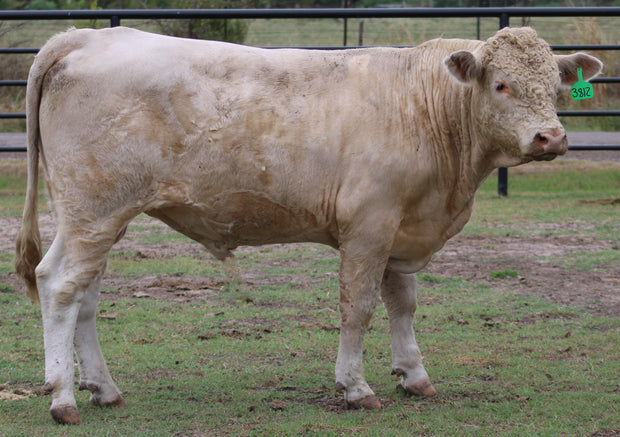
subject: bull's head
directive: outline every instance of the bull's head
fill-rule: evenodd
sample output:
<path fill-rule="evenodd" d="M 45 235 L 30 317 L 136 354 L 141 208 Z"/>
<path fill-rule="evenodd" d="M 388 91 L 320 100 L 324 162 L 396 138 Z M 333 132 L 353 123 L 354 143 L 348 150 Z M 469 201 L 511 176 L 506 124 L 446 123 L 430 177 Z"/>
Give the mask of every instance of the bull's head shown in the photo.
<path fill-rule="evenodd" d="M 505 28 L 472 52 L 460 51 L 453 53 L 444 60 L 450 73 L 459 81 L 472 87 L 472 113 L 478 133 L 492 150 L 488 150 L 494 161 L 495 166 L 511 166 L 534 160 L 550 160 L 565 153 L 567 149 L 566 133 L 557 116 L 555 107 L 558 90 L 569 88 L 578 80 L 577 68 L 582 68 L 584 80 L 588 80 L 601 72 L 603 65 L 598 59 L 583 53 L 568 55 L 553 55 L 548 44 L 530 28 Z"/>

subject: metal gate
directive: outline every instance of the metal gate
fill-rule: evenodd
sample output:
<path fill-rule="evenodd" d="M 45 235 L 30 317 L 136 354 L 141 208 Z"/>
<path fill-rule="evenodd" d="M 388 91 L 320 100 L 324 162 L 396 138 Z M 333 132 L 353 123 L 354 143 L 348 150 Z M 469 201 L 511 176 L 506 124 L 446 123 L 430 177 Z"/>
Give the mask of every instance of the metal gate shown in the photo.
<path fill-rule="evenodd" d="M 499 29 L 509 26 L 511 17 L 620 17 L 620 7 L 530 7 L 486 8 L 361 8 L 272 9 L 212 9 L 178 10 L 174 9 L 102 10 L 0 11 L 0 20 L 91 20 L 100 19 L 109 20 L 111 27 L 119 26 L 123 19 L 267 19 L 315 19 L 328 18 L 344 20 L 345 35 L 344 40 L 346 45 L 346 20 L 356 18 L 497 18 Z M 560 51 L 579 50 L 601 51 L 606 50 L 620 50 L 620 44 L 607 44 L 605 45 L 551 45 L 551 49 Z M 605 116 L 620 117 L 620 110 L 588 110 L 586 111 L 558 111 L 558 116 L 600 117 Z M 620 150 L 620 144 L 614 145 L 570 145 L 568 150 Z M 507 168 L 500 168 L 498 174 L 498 194 L 507 196 Z M 38 53 L 38 48 L 0 48 L 0 55 Z M 593 79 L 591 83 L 605 83 L 620 84 L 620 77 L 602 77 Z M 27 80 L 0 80 L 0 86 L 26 86 Z M 26 119 L 26 113 L 0 113 L 0 119 Z M 0 152 L 26 151 L 26 147 L 0 147 Z M 356 48 L 351 46 L 336 46 L 332 47 L 311 47 L 315 49 L 335 49 Z"/>

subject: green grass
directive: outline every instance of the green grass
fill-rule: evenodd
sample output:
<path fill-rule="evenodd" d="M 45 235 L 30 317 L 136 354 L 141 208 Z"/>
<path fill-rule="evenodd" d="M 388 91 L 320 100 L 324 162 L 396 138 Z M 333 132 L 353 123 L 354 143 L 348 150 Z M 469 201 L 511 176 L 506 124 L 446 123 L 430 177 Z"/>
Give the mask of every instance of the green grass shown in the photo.
<path fill-rule="evenodd" d="M 610 250 L 602 250 L 595 253 L 587 252 L 579 252 L 569 258 L 564 258 L 562 264 L 567 269 L 578 269 L 584 271 L 607 272 L 610 266 L 615 266 L 620 265 L 620 251 L 617 246 Z"/>
<path fill-rule="evenodd" d="M 410 435 L 433 436 L 587 436 L 620 431 L 617 401 L 620 356 L 617 347 L 620 319 L 576 306 L 567 306 L 532 296 L 518 295 L 501 285 L 521 274 L 512 268 L 486 270 L 483 259 L 479 268 L 493 280 L 475 280 L 424 272 L 419 275 L 419 306 L 415 319 L 416 334 L 439 395 L 431 399 L 410 398 L 398 390 L 391 369 L 389 329 L 385 308 L 378 306 L 365 341 L 366 378 L 385 406 L 381 411 L 345 411 L 332 383 L 338 340 L 338 256 L 334 250 L 316 245 L 263 247 L 239 253 L 237 268 L 252 279 L 210 294 L 198 301 L 166 302 L 106 292 L 98 310 L 98 333 L 110 370 L 129 404 L 125 409 L 99 409 L 88 404 L 88 392 L 75 393 L 83 423 L 78 426 L 57 426 L 48 415 L 50 398 L 36 394 L 43 383 L 44 362 L 40 310 L 7 283 L 12 271 L 12 253 L 0 253 L 0 384 L 7 384 L 1 392 L 33 393 L 26 400 L 0 400 L 0 436 L 42 435 L 49 436 L 335 435 L 394 436 Z M 618 170 L 564 171 L 511 174 L 509 199 L 496 197 L 494 178 L 486 182 L 479 193 L 471 223 L 464 230 L 465 235 L 493 236 L 516 235 L 580 238 L 600 242 L 601 251 L 578 251 L 571 257 L 547 257 L 567 270 L 606 272 L 618 271 L 620 232 L 617 205 L 600 201 L 617 198 L 620 179 Z M 129 251 L 112 253 L 108 273 L 127 282 L 145 275 L 224 278 L 224 268 L 209 256 L 188 254 L 151 258 Z M 188 240 L 140 216 L 125 237 L 143 246 L 186 244 Z M 9 178 L 1 186 L 13 196 L 0 196 L 0 211 L 13 211 L 12 198 L 23 196 L 23 184 Z"/>
<path fill-rule="evenodd" d="M 577 234 L 604 239 L 617 239 L 620 234 L 620 222 L 615 219 L 618 206 L 612 203 L 620 191 L 620 172 L 616 169 L 608 170 L 574 171 L 559 171 L 529 174 L 513 174 L 509 169 L 509 198 L 497 197 L 497 179 L 493 176 L 485 181 L 476 195 L 476 206 L 472 218 L 463 231 L 464 235 L 481 234 L 490 236 L 513 235 L 573 235 Z"/>
<path fill-rule="evenodd" d="M 143 259 L 134 253 L 114 253 L 109 260 L 109 272 L 115 274 L 126 276 L 140 276 L 154 272 L 165 275 L 171 275 L 179 273 L 191 276 L 210 276 L 219 275 L 219 270 L 208 266 L 201 257 L 176 256 L 172 258 L 168 259 L 153 258 Z"/>
<path fill-rule="evenodd" d="M 517 278 L 518 276 L 518 272 L 510 269 L 503 269 L 505 270 L 491 272 L 490 277 L 490 279 L 500 279 L 513 278 Z"/>
<path fill-rule="evenodd" d="M 370 383 L 385 404 L 381 412 L 333 412 L 324 406 L 338 398 L 331 385 L 338 333 L 321 327 L 338 323 L 337 313 L 313 308 L 310 314 L 285 307 L 235 303 L 219 296 L 204 304 L 174 304 L 132 299 L 100 304 L 100 313 L 117 314 L 116 320 L 99 319 L 99 334 L 111 369 L 130 406 L 125 409 L 99 409 L 88 405 L 85 392 L 76 394 L 84 423 L 76 428 L 55 426 L 47 414 L 49 398 L 37 396 L 14 402 L 0 401 L 0 422 L 4 435 L 156 435 L 190 435 L 198 429 L 208 435 L 222 433 L 242 435 L 293 435 L 323 433 L 345 436 L 355 428 L 364 435 L 516 435 L 587 435 L 600 429 L 618 429 L 616 399 L 618 363 L 614 337 L 620 327 L 617 319 L 597 317 L 536 299 L 521 297 L 463 281 L 456 291 L 450 284 L 421 291 L 421 299 L 447 297 L 439 303 L 424 304 L 417 315 L 416 329 L 427 358 L 427 366 L 441 394 L 430 400 L 411 399 L 394 389 L 395 379 L 389 376 L 390 363 L 387 319 L 384 308 L 378 309 L 366 341 L 366 372 Z M 1 294 L 3 309 L 13 322 L 2 325 L 3 337 L 0 370 L 11 388 L 34 390 L 42 384 L 42 356 L 38 308 L 25 303 L 21 295 Z M 252 292 L 259 297 L 265 290 L 258 289 Z M 210 332 L 213 336 L 206 340 L 200 339 Z"/>
<path fill-rule="evenodd" d="M 23 170 L 25 173 L 25 161 L 20 161 L 12 160 L 10 161 L 3 161 L 0 170 L 0 197 L 2 200 L 0 203 L 0 216 L 21 216 L 23 209 L 25 198 L 25 194 L 26 182 L 24 176 L 20 176 L 19 171 Z M 39 185 L 39 192 L 42 194 L 39 199 L 39 203 L 44 209 L 46 208 L 45 187 L 42 181 Z"/>

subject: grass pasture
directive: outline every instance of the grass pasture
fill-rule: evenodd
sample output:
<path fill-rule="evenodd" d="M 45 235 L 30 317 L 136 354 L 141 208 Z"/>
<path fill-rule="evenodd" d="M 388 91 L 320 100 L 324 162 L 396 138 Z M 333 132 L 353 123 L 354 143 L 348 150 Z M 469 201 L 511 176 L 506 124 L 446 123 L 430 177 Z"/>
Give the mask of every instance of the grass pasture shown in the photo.
<path fill-rule="evenodd" d="M 479 191 L 473 217 L 463 232 L 445 246 L 419 276 L 419 308 L 415 318 L 416 335 L 439 395 L 431 399 L 411 398 L 395 388 L 397 379 L 390 375 L 391 364 L 388 322 L 384 306 L 378 306 L 365 342 L 366 377 L 385 407 L 380 411 L 349 411 L 334 388 L 333 372 L 338 342 L 338 256 L 334 250 L 318 245 L 271 246 L 240 249 L 235 266 L 224 267 L 202 251 L 199 246 L 147 217 L 139 217 L 112 253 L 98 311 L 99 336 L 109 367 L 129 406 L 124 409 L 101 409 L 89 405 L 87 392 L 76 392 L 83 423 L 78 426 L 55 426 L 48 413 L 50 398 L 41 394 L 44 364 L 40 310 L 27 301 L 13 271 L 12 244 L 18 225 L 25 184 L 18 162 L 0 162 L 0 436 L 44 435 L 61 436 L 361 435 L 368 436 L 614 436 L 620 433 L 618 403 L 620 364 L 619 335 L 620 224 L 618 210 L 620 167 L 614 163 L 589 163 L 563 160 L 511 170 L 509 199 L 496 197 L 495 178 L 490 178 Z M 42 205 L 41 224 L 43 238 L 47 247 L 53 234 L 52 221 Z"/>

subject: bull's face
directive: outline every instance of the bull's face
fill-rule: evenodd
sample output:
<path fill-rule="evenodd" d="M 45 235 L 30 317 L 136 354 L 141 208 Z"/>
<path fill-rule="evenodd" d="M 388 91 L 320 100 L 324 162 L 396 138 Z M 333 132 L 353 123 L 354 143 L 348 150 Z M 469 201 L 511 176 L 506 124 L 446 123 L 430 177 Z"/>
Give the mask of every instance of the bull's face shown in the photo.
<path fill-rule="evenodd" d="M 553 55 L 547 43 L 538 37 L 532 28 L 506 29 L 502 30 L 473 52 L 461 51 L 452 54 L 444 61 L 450 73 L 463 83 L 472 87 L 472 115 L 481 140 L 491 148 L 488 152 L 496 166 L 512 166 L 535 160 L 550 160 L 565 153 L 567 149 L 566 133 L 557 116 L 555 107 L 558 90 L 572 86 L 577 80 L 577 69 L 581 67 L 585 81 L 595 76 L 602 70 L 602 63 L 594 57 L 580 53 L 564 56 Z"/>

